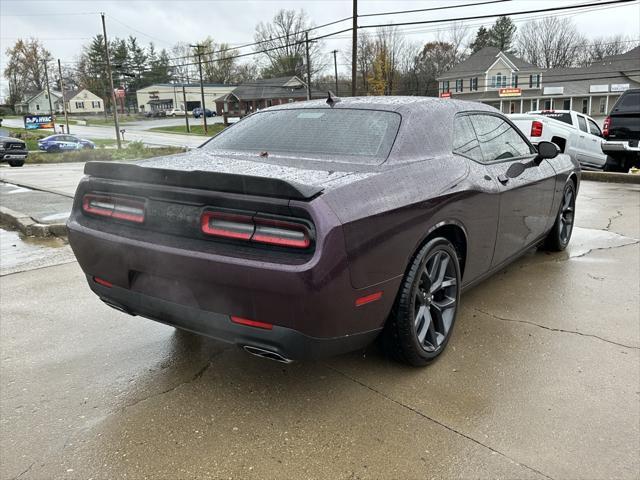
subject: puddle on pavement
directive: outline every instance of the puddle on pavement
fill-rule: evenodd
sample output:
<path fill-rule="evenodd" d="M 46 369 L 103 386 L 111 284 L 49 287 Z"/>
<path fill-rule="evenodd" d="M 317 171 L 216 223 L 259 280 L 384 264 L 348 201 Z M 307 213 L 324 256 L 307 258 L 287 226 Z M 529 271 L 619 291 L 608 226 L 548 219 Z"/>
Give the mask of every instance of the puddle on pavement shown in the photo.
<path fill-rule="evenodd" d="M 0 228 L 0 276 L 21 271 L 64 263 L 74 260 L 73 254 L 67 242 L 61 238 L 55 237 L 42 238 L 28 237 L 18 232 Z"/>

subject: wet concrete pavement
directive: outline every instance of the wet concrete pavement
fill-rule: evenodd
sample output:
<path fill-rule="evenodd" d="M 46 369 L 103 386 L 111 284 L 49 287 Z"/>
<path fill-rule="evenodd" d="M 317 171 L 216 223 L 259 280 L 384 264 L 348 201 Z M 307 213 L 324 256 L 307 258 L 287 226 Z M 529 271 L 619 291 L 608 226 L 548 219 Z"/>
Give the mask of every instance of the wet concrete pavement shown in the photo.
<path fill-rule="evenodd" d="M 1 277 L 0 328 L 0 478 L 18 478 L 423 478 L 638 478 L 640 474 L 640 253 L 640 191 L 637 186 L 584 182 L 578 199 L 575 237 L 567 252 L 552 254 L 534 251 L 461 297 L 463 306 L 448 349 L 436 363 L 424 369 L 410 369 L 387 360 L 375 348 L 319 362 L 283 365 L 254 358 L 234 348 L 107 308 L 91 294 L 76 262 L 36 269 L 24 264 L 24 271 Z"/>

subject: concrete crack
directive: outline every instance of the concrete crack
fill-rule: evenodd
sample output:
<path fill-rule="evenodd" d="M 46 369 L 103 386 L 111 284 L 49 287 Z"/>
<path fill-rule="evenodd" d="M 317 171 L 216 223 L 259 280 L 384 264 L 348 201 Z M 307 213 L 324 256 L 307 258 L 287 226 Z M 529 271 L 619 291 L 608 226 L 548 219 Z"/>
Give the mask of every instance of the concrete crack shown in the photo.
<path fill-rule="evenodd" d="M 606 226 L 604 230 L 609 231 L 609 230 L 611 227 L 613 220 L 614 220 L 623 216 L 623 213 L 619 210 L 617 210 L 616 214 L 610 217 L 609 217 L 607 226 Z"/>
<path fill-rule="evenodd" d="M 470 441 L 516 464 L 548 479 L 553 480 L 550 476 L 526 464 L 519 462 L 502 452 L 454 428 L 443 423 L 436 419 L 431 417 L 417 409 L 396 399 L 339 370 L 325 363 L 326 367 L 353 382 L 371 391 L 385 399 L 394 403 L 440 426 L 449 431 Z"/>
<path fill-rule="evenodd" d="M 175 390 L 184 385 L 189 384 L 201 378 L 209 367 L 210 367 L 213 359 L 217 356 L 221 354 L 224 350 L 219 352 L 208 359 L 207 363 L 197 372 L 190 378 L 179 383 L 169 388 L 162 391 L 158 392 L 137 400 L 129 404 L 123 406 L 118 410 L 122 411 L 133 407 L 154 397 L 160 396 L 166 394 Z"/>
<path fill-rule="evenodd" d="M 35 462 L 32 462 L 27 468 L 15 477 L 14 476 L 13 480 L 17 480 L 18 479 L 30 471 L 31 469 L 35 464 Z"/>
<path fill-rule="evenodd" d="M 580 336 L 594 338 L 607 343 L 629 349 L 640 350 L 640 347 L 624 344 L 601 337 L 597 335 L 584 333 L 577 331 L 550 327 L 525 320 L 520 320 L 501 317 L 474 307 L 473 310 L 498 320 L 507 322 L 520 323 L 526 324 L 550 331 L 557 332 L 579 335 Z"/>

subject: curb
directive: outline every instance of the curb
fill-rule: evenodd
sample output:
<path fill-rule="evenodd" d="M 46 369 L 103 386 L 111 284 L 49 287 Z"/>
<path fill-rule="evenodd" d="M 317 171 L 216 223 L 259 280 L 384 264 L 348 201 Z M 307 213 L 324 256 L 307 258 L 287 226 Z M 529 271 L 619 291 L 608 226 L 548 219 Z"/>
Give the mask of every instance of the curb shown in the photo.
<path fill-rule="evenodd" d="M 609 172 L 581 171 L 581 179 L 583 180 L 613 183 L 640 184 L 640 174 L 617 173 Z"/>
<path fill-rule="evenodd" d="M 38 223 L 28 216 L 5 207 L 0 206 L 0 223 L 5 223 L 15 228 L 27 236 L 44 237 L 54 236 L 63 237 L 67 237 L 67 231 L 66 224 L 62 223 L 46 224 Z"/>

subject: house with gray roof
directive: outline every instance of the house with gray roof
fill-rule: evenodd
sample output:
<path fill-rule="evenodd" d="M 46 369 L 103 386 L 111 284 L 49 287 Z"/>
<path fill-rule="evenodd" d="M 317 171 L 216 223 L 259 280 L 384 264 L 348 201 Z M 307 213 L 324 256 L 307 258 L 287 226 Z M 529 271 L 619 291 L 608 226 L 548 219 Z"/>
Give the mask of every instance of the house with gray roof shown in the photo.
<path fill-rule="evenodd" d="M 296 76 L 281 77 L 255 80 L 239 85 L 230 92 L 216 99 L 216 106 L 217 114 L 225 117 L 241 117 L 261 109 L 276 105 L 307 100 L 307 84 Z M 312 90 L 312 98 L 323 98 L 326 94 L 318 91 Z"/>
<path fill-rule="evenodd" d="M 503 52 L 494 47 L 485 47 L 438 78 L 440 96 L 446 98 L 454 97 L 460 99 L 483 102 L 492 105 L 504 113 L 521 113 L 534 110 L 551 109 L 573 110 L 587 114 L 601 122 L 622 92 L 627 89 L 640 87 L 640 46 L 624 54 L 607 57 L 587 67 L 572 68 L 542 69 L 526 62 L 510 53 Z"/>

